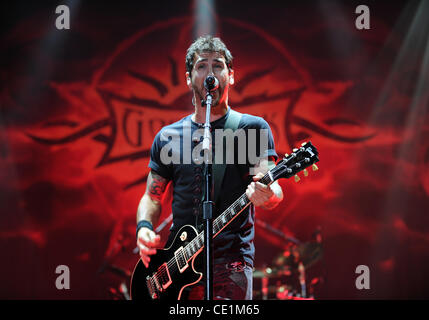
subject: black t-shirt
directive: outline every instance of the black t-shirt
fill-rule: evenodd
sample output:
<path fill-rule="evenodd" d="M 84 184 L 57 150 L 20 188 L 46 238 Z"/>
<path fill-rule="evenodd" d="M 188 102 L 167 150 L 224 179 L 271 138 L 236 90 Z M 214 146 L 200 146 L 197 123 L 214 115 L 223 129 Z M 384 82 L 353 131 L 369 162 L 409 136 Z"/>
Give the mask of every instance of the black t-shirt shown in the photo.
<path fill-rule="evenodd" d="M 197 146 L 201 146 L 203 128 L 201 124 L 192 121 L 190 115 L 174 123 L 164 127 L 157 133 L 152 146 L 149 167 L 162 177 L 173 181 L 173 200 L 172 204 L 173 222 L 167 245 L 172 241 L 176 231 L 186 224 L 196 226 L 197 222 L 202 222 L 202 199 L 204 183 L 202 157 L 198 158 Z M 226 165 L 222 186 L 215 206 L 214 219 L 220 214 L 245 192 L 248 185 L 253 179 L 248 170 L 256 164 L 254 155 L 278 158 L 275 150 L 273 136 L 268 124 L 263 118 L 246 114 L 242 114 L 237 130 L 245 132 L 246 149 L 238 147 L 239 138 L 236 138 L 232 149 L 230 144 L 226 151 L 226 156 L 234 151 L 234 163 Z M 242 258 L 252 265 L 254 258 L 254 208 L 251 204 L 214 239 L 214 259 L 216 263 Z M 216 154 L 215 133 L 216 129 L 223 129 L 230 112 L 230 108 L 223 117 L 211 122 L 213 154 Z M 267 137 L 267 143 L 260 143 L 260 132 L 262 128 Z M 243 159 L 243 149 L 247 154 Z M 249 141 L 252 146 L 257 148 L 249 148 Z"/>

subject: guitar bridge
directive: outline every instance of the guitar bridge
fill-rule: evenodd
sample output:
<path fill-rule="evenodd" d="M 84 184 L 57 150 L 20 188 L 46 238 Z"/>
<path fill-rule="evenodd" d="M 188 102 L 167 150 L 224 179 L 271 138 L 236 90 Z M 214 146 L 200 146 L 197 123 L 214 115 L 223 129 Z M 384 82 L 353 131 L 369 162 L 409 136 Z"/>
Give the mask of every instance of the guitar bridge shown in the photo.
<path fill-rule="evenodd" d="M 149 294 L 152 299 L 158 299 L 158 294 L 156 288 L 156 286 L 153 281 L 154 281 L 152 277 L 148 276 L 146 278 L 146 283 Z"/>
<path fill-rule="evenodd" d="M 149 293 L 152 299 L 158 299 L 159 294 L 157 293 L 162 292 L 166 289 L 171 285 L 172 281 L 168 267 L 168 263 L 164 263 L 159 267 L 157 272 L 153 274 L 153 276 L 152 277 L 148 276 L 146 278 L 146 282 Z"/>

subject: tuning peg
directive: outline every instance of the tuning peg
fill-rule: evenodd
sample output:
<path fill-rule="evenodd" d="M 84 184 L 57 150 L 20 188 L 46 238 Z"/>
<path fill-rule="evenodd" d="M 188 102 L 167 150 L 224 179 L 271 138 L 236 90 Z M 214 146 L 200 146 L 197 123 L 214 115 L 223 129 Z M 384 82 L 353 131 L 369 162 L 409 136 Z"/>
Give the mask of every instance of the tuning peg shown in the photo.
<path fill-rule="evenodd" d="M 319 170 L 318 169 L 317 165 L 315 164 L 312 165 L 312 170 L 315 171 Z"/>
<path fill-rule="evenodd" d="M 293 151 L 294 152 L 298 151 L 298 149 L 296 148 L 294 148 Z"/>
<path fill-rule="evenodd" d="M 299 182 L 300 180 L 299 176 L 296 174 L 294 177 L 295 182 Z"/>
<path fill-rule="evenodd" d="M 286 153 L 285 156 L 286 157 L 288 157 L 290 155 Z"/>
<path fill-rule="evenodd" d="M 303 146 L 304 146 L 308 143 L 306 142 L 304 142 L 300 145 Z"/>
<path fill-rule="evenodd" d="M 307 169 L 305 169 L 304 168 L 303 173 L 306 178 L 308 176 L 308 172 Z"/>

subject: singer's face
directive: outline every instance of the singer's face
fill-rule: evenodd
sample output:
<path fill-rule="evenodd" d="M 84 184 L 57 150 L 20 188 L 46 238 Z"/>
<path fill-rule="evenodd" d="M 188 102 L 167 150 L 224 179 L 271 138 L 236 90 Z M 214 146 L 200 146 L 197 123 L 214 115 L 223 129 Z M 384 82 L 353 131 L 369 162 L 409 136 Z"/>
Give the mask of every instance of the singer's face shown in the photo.
<path fill-rule="evenodd" d="M 195 98 L 200 100 L 205 100 L 207 91 L 204 86 L 204 81 L 209 74 L 213 74 L 219 81 L 219 88 L 213 92 L 213 101 L 212 106 L 215 107 L 227 103 L 229 86 L 231 82 L 232 73 L 227 67 L 224 56 L 220 53 L 214 52 L 204 52 L 195 54 L 194 61 L 194 66 L 190 76 L 192 88 L 195 94 Z"/>

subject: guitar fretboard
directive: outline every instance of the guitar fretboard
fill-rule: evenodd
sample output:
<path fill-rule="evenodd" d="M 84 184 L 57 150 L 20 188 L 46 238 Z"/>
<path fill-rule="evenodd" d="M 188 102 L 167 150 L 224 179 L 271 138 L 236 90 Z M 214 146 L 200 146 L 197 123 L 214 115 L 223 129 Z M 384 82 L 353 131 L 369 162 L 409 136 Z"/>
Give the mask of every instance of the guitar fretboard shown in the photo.
<path fill-rule="evenodd" d="M 231 205 L 220 215 L 213 221 L 213 238 L 217 236 L 228 224 L 250 205 L 250 201 L 247 197 L 245 193 L 244 193 Z M 188 245 L 184 247 L 184 252 L 188 261 L 198 252 L 203 249 L 204 243 L 204 231 L 198 234 Z M 271 178 L 270 173 L 268 173 L 257 182 L 267 185 L 273 181 Z"/>

